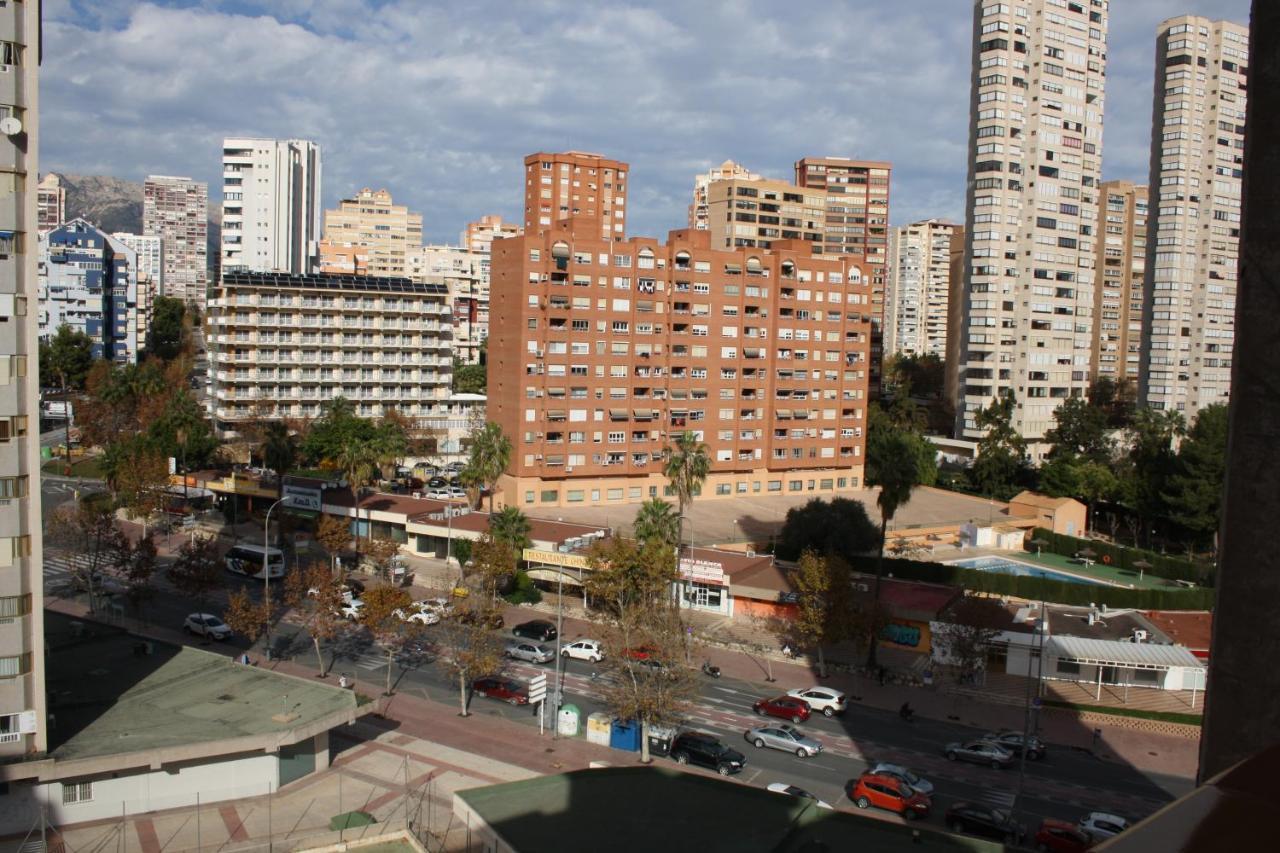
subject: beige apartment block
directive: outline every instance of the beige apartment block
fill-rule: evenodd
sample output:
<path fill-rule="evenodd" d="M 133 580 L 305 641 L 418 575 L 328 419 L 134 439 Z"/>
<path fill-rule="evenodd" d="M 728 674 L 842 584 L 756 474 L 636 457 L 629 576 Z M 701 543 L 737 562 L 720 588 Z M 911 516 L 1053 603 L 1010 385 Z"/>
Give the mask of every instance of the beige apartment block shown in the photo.
<path fill-rule="evenodd" d="M 420 423 L 448 418 L 452 360 L 452 324 L 445 286 L 392 277 L 276 274 L 225 272 L 209 299 L 208 333 L 216 428 L 230 438 L 246 420 L 318 417 L 324 404 L 340 396 L 353 402 L 358 415 L 376 418 L 394 410 Z"/>
<path fill-rule="evenodd" d="M 974 0 L 972 74 L 966 205 L 966 270 L 961 354 L 958 369 L 957 438 L 980 438 L 976 415 L 998 397 L 1011 393 L 1016 398 L 1013 428 L 1035 444 L 1054 424 L 1054 412 L 1067 398 L 1086 394 L 1090 380 L 1108 18 L 1107 0 L 1007 0 Z"/>
<path fill-rule="evenodd" d="M 47 749 L 48 737 L 46 699 L 39 429 L 37 254 L 40 222 L 38 206 L 39 82 L 41 5 L 39 1 L 0 4 L 0 43 L 6 58 L 0 77 L 0 87 L 11 117 L 21 121 L 21 132 L 0 136 L 0 181 L 13 191 L 0 195 L 0 421 L 0 494 L 6 507 L 0 515 L 0 762 L 33 758 Z"/>
<path fill-rule="evenodd" d="M 497 495 L 502 502 L 527 508 L 630 502 L 670 493 L 662 469 L 662 454 L 678 434 L 691 429 L 708 447 L 712 470 L 702 490 L 703 498 L 753 494 L 829 494 L 861 486 L 866 411 L 869 287 L 863 263 L 846 257 L 815 256 L 809 241 L 773 241 L 773 249 L 713 247 L 709 231 L 672 231 L 665 244 L 654 238 L 602 241 L 592 219 L 494 243 L 493 318 L 488 361 L 489 415 L 513 441 L 513 459 Z"/>
<path fill-rule="evenodd" d="M 1140 370 L 1144 297 L 1145 254 L 1147 238 L 1148 188 L 1125 181 L 1108 181 L 1101 184 L 1096 267 L 1100 272 L 1095 292 L 1094 316 L 1095 320 L 1092 350 L 1092 379 L 1128 380 L 1136 391 Z"/>
<path fill-rule="evenodd" d="M 487 256 L 490 251 L 494 240 L 521 236 L 524 232 L 523 227 L 517 223 L 504 221 L 499 214 L 485 214 L 478 221 L 468 222 L 460 236 L 460 246 L 473 252 L 482 253 Z"/>
<path fill-rule="evenodd" d="M 1191 420 L 1200 409 L 1229 398 L 1232 366 L 1249 55 L 1248 27 L 1190 15 L 1164 21 L 1157 30 L 1156 79 L 1149 190 L 1151 196 L 1146 245 L 1147 286 L 1138 399 L 1153 409 L 1180 411 Z"/>
<path fill-rule="evenodd" d="M 452 313 L 454 355 L 465 363 L 472 364 L 479 363 L 481 347 L 488 335 L 489 325 L 489 253 L 451 246 L 420 246 L 412 248 L 407 257 L 406 274 L 412 281 L 445 286 L 447 293 L 447 301 Z"/>
<path fill-rule="evenodd" d="M 165 176 L 149 176 L 144 183 L 143 236 L 159 237 L 162 245 L 162 270 L 159 282 L 161 289 L 158 294 L 203 307 L 208 281 L 208 184 L 187 177 Z"/>
<path fill-rule="evenodd" d="M 779 240 L 800 240 L 819 246 L 822 242 L 825 223 L 826 200 L 824 193 L 804 190 L 786 181 L 744 177 L 740 176 L 709 182 L 706 189 L 707 229 L 712 247 L 722 249 L 745 247 L 766 249 Z"/>
<path fill-rule="evenodd" d="M 588 152 L 571 151 L 562 153 L 537 153 L 526 156 L 525 211 L 524 234 L 533 234 L 552 227 L 555 223 L 571 219 L 590 219 L 596 223 L 601 239 L 621 239 L 625 232 L 628 164 Z"/>
<path fill-rule="evenodd" d="M 43 235 L 61 225 L 66 219 L 65 207 L 66 201 L 66 190 L 62 185 L 60 176 L 55 173 L 48 173 L 40 179 L 37 192 L 38 230 L 39 234 Z"/>
<path fill-rule="evenodd" d="M 720 166 L 711 168 L 707 173 L 696 175 L 692 202 L 689 208 L 689 227 L 698 230 L 710 230 L 707 190 L 710 184 L 717 181 L 737 179 L 747 181 L 757 181 L 764 180 L 763 176 L 753 172 L 731 160 L 726 160 Z"/>
<path fill-rule="evenodd" d="M 930 219 L 890 229 L 890 265 L 885 296 L 884 338 L 886 355 L 933 355 L 945 360 L 948 339 L 952 244 L 958 238 L 963 240 L 963 226 L 935 219 Z"/>
<path fill-rule="evenodd" d="M 353 198 L 340 200 L 338 208 L 324 211 L 324 234 L 319 246 L 319 272 L 331 274 L 389 276 L 406 276 L 406 254 L 422 245 L 422 215 L 408 211 L 406 206 L 394 204 L 391 194 L 386 189 L 374 190 L 363 188 Z"/>

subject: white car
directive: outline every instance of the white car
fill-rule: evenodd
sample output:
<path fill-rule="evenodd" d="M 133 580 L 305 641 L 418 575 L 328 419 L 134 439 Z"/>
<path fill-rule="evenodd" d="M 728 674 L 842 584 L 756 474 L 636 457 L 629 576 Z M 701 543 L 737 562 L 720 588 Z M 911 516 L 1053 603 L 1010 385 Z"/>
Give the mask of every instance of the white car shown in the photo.
<path fill-rule="evenodd" d="M 1111 814 L 1099 812 L 1092 812 L 1079 820 L 1079 829 L 1095 841 L 1107 839 L 1118 835 L 1129 827 L 1128 821 L 1124 818 Z"/>
<path fill-rule="evenodd" d="M 450 498 L 449 489 L 438 488 L 427 491 L 427 497 L 431 499 L 444 500 L 449 500 Z"/>
<path fill-rule="evenodd" d="M 581 639 L 562 646 L 561 653 L 562 657 L 584 660 L 594 663 L 599 662 L 604 656 L 602 645 L 599 641 L 588 639 Z"/>
<path fill-rule="evenodd" d="M 916 774 L 903 766 L 887 763 L 878 763 L 869 772 L 890 776 L 908 784 L 912 789 L 926 796 L 931 796 L 934 790 L 932 783 Z"/>
<path fill-rule="evenodd" d="M 405 622 L 415 623 L 423 625 L 433 625 L 439 623 L 441 619 L 440 615 L 433 610 L 425 609 L 404 609 L 398 608 L 393 611 L 393 615 Z"/>
<path fill-rule="evenodd" d="M 218 617 L 205 613 L 192 613 L 184 621 L 183 627 L 188 633 L 220 641 L 229 638 L 232 633 L 231 629 Z"/>
<path fill-rule="evenodd" d="M 837 714 L 842 714 L 846 709 L 846 698 L 845 694 L 835 689 L 818 686 L 807 688 L 799 688 L 788 691 L 787 695 L 794 698 L 798 698 L 806 702 L 814 712 L 821 712 L 824 716 L 831 717 Z"/>
<path fill-rule="evenodd" d="M 422 611 L 430 611 L 436 613 L 440 618 L 445 618 L 453 614 L 454 608 L 452 604 L 445 598 L 432 598 L 413 602 L 412 608 Z"/>
<path fill-rule="evenodd" d="M 813 800 L 818 808 L 829 810 L 834 810 L 832 806 L 816 797 L 815 795 L 803 789 L 796 786 L 781 782 L 775 782 L 768 785 L 767 790 L 776 793 L 800 798 Z"/>
<path fill-rule="evenodd" d="M 338 612 L 343 617 L 350 620 L 359 620 L 365 605 L 362 599 L 357 598 L 353 598 L 340 607 Z"/>
<path fill-rule="evenodd" d="M 465 499 L 468 497 L 465 490 L 457 487 L 451 487 L 447 490 L 451 499 Z"/>

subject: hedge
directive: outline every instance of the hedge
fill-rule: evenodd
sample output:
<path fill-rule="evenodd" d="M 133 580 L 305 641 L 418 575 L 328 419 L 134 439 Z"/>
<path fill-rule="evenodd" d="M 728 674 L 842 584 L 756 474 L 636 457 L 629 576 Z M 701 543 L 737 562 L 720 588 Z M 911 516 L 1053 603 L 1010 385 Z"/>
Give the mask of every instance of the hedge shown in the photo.
<path fill-rule="evenodd" d="M 1199 585 L 1213 587 L 1215 579 L 1215 570 L 1212 564 L 1192 562 L 1186 559 L 1117 545 L 1093 539 L 1083 539 L 1053 532 L 1043 528 L 1035 528 L 1030 539 L 1040 539 L 1047 543 L 1042 550 L 1069 557 L 1087 548 L 1095 552 L 1097 561 L 1105 562 L 1103 557 L 1110 557 L 1110 566 L 1137 572 L 1132 563 L 1143 560 L 1151 564 L 1144 573 L 1171 580 L 1193 581 Z M 1036 548 L 1028 540 L 1027 550 L 1032 551 Z"/>
<path fill-rule="evenodd" d="M 1031 576 L 1016 576 L 965 568 L 961 566 L 914 560 L 885 558 L 885 575 L 900 579 L 939 583 L 962 587 L 967 590 L 984 592 L 1029 600 L 1071 605 L 1105 604 L 1110 608 L 1169 610 L 1209 610 L 1214 604 L 1214 590 L 1203 587 L 1188 589 L 1134 589 L 1097 584 L 1075 583 Z M 875 574 L 876 557 L 860 556 L 852 560 L 853 570 L 869 574 Z"/>

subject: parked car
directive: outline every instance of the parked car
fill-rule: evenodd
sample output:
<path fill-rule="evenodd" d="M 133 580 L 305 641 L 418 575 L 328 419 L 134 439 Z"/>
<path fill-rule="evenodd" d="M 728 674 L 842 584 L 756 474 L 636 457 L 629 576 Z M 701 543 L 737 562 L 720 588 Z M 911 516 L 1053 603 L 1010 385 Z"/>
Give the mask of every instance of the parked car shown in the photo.
<path fill-rule="evenodd" d="M 540 664 L 548 663 L 554 659 L 555 655 L 554 651 L 537 643 L 529 642 L 515 642 L 508 645 L 505 650 L 505 654 L 509 658 Z"/>
<path fill-rule="evenodd" d="M 528 704 L 529 700 L 527 685 L 516 680 L 497 676 L 487 676 L 476 679 L 472 684 L 472 692 L 477 696 L 501 700 L 513 705 L 523 705 Z"/>
<path fill-rule="evenodd" d="M 467 499 L 467 494 L 465 490 L 456 486 L 450 486 L 447 491 L 450 499 L 455 500 Z"/>
<path fill-rule="evenodd" d="M 746 740 L 758 748 L 768 747 L 794 753 L 801 758 L 812 757 L 822 751 L 823 747 L 819 741 L 806 735 L 800 730 L 789 724 L 765 725 L 747 730 L 744 735 Z"/>
<path fill-rule="evenodd" d="M 809 688 L 799 688 L 788 691 L 787 695 L 802 700 L 814 711 L 820 711 L 824 716 L 831 717 L 837 714 L 843 714 L 847 707 L 845 694 L 831 688 L 814 686 Z"/>
<path fill-rule="evenodd" d="M 447 488 L 442 487 L 429 490 L 426 494 L 427 498 L 438 500 L 449 500 L 450 496 L 449 492 Z"/>
<path fill-rule="evenodd" d="M 446 487 L 448 484 L 446 479 L 440 476 L 431 476 L 427 483 L 428 488 L 433 489 L 438 489 Z"/>
<path fill-rule="evenodd" d="M 563 646 L 561 652 L 562 657 L 584 660 L 594 663 L 600 661 L 604 656 L 602 644 L 598 641 L 590 639 L 581 639 Z"/>
<path fill-rule="evenodd" d="M 442 618 L 446 618 L 454 614 L 454 608 L 447 598 L 432 598 L 413 602 L 412 607 L 419 610 L 429 611 L 434 612 Z"/>
<path fill-rule="evenodd" d="M 759 715 L 767 715 L 789 720 L 795 723 L 805 722 L 810 716 L 810 707 L 803 700 L 788 696 L 781 696 L 770 699 L 757 700 L 753 705 L 754 712 Z"/>
<path fill-rule="evenodd" d="M 353 598 L 345 603 L 339 608 L 339 615 L 347 619 L 354 621 L 359 619 L 365 605 L 362 599 L 357 598 Z"/>
<path fill-rule="evenodd" d="M 1006 768 L 1014 762 L 1014 756 L 1006 748 L 982 738 L 965 742 L 956 742 L 948 744 L 944 750 L 945 757 L 950 761 L 962 760 L 982 764 L 987 764 L 997 769 Z"/>
<path fill-rule="evenodd" d="M 393 615 L 400 619 L 401 621 L 423 625 L 433 625 L 440 622 L 440 617 L 438 613 L 430 610 L 415 609 L 411 607 L 406 609 L 402 608 L 398 608 L 393 611 Z"/>
<path fill-rule="evenodd" d="M 510 632 L 515 636 L 533 639 L 544 642 L 556 639 L 557 631 L 553 623 L 543 620 L 533 620 L 516 625 Z"/>
<path fill-rule="evenodd" d="M 1078 826 L 1080 830 L 1096 841 L 1113 837 L 1128 829 L 1129 823 L 1126 819 L 1112 814 L 1100 812 L 1092 812 L 1080 819 Z"/>
<path fill-rule="evenodd" d="M 914 790 L 911 786 L 892 776 L 867 772 L 855 780 L 850 780 L 846 789 L 848 797 L 861 809 L 866 809 L 872 806 L 899 814 L 906 820 L 927 816 L 932 805 L 928 797 Z"/>
<path fill-rule="evenodd" d="M 1024 736 L 1022 732 L 1007 730 L 986 735 L 985 738 L 1003 747 L 1015 756 L 1020 756 L 1023 750 Z M 1027 759 L 1032 760 L 1040 760 L 1045 757 L 1046 751 L 1045 745 L 1037 736 L 1033 735 L 1026 739 L 1027 745 Z"/>
<path fill-rule="evenodd" d="M 945 826 L 953 832 L 977 835 L 1002 841 L 1009 844 L 1020 844 L 1025 836 L 1025 830 L 1006 812 L 983 805 L 964 801 L 956 803 L 947 810 L 944 822 Z"/>
<path fill-rule="evenodd" d="M 218 617 L 205 613 L 192 613 L 185 618 L 183 628 L 187 633 L 220 641 L 228 639 L 232 633 L 231 629 Z"/>
<path fill-rule="evenodd" d="M 767 790 L 776 793 L 803 799 L 813 800 L 815 804 L 818 808 L 829 810 L 833 810 L 832 806 L 806 790 L 790 784 L 782 782 L 775 782 L 768 785 Z"/>
<path fill-rule="evenodd" d="M 745 756 L 721 743 L 714 735 L 693 731 L 678 734 L 670 746 L 670 755 L 679 764 L 693 764 L 714 769 L 723 777 L 740 772 L 746 764 Z"/>
<path fill-rule="evenodd" d="M 1092 848 L 1093 840 L 1089 835 L 1070 822 L 1049 818 L 1045 818 L 1033 839 L 1036 847 L 1042 853 L 1084 853 Z"/>
<path fill-rule="evenodd" d="M 888 763 L 878 763 L 869 772 L 893 777 L 908 784 L 916 791 L 927 796 L 931 796 L 934 790 L 933 783 L 902 766 Z"/>

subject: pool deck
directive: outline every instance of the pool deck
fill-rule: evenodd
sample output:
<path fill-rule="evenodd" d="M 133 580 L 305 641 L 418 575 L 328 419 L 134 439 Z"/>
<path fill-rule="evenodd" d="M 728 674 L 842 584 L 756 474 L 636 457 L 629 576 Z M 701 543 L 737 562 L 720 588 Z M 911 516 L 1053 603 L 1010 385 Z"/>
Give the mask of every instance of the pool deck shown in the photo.
<path fill-rule="evenodd" d="M 1139 581 L 1138 575 L 1133 571 L 1110 566 L 1099 562 L 1092 562 L 1086 567 L 1065 556 L 1054 554 L 1043 554 L 1039 556 L 1032 553 L 985 550 L 971 554 L 960 559 L 971 559 L 990 557 L 1016 562 L 1073 576 L 1094 583 L 1123 588 L 1150 589 L 1172 589 L 1179 588 L 1173 582 L 1147 574 Z M 947 559 L 946 563 L 955 563 L 956 559 Z"/>

